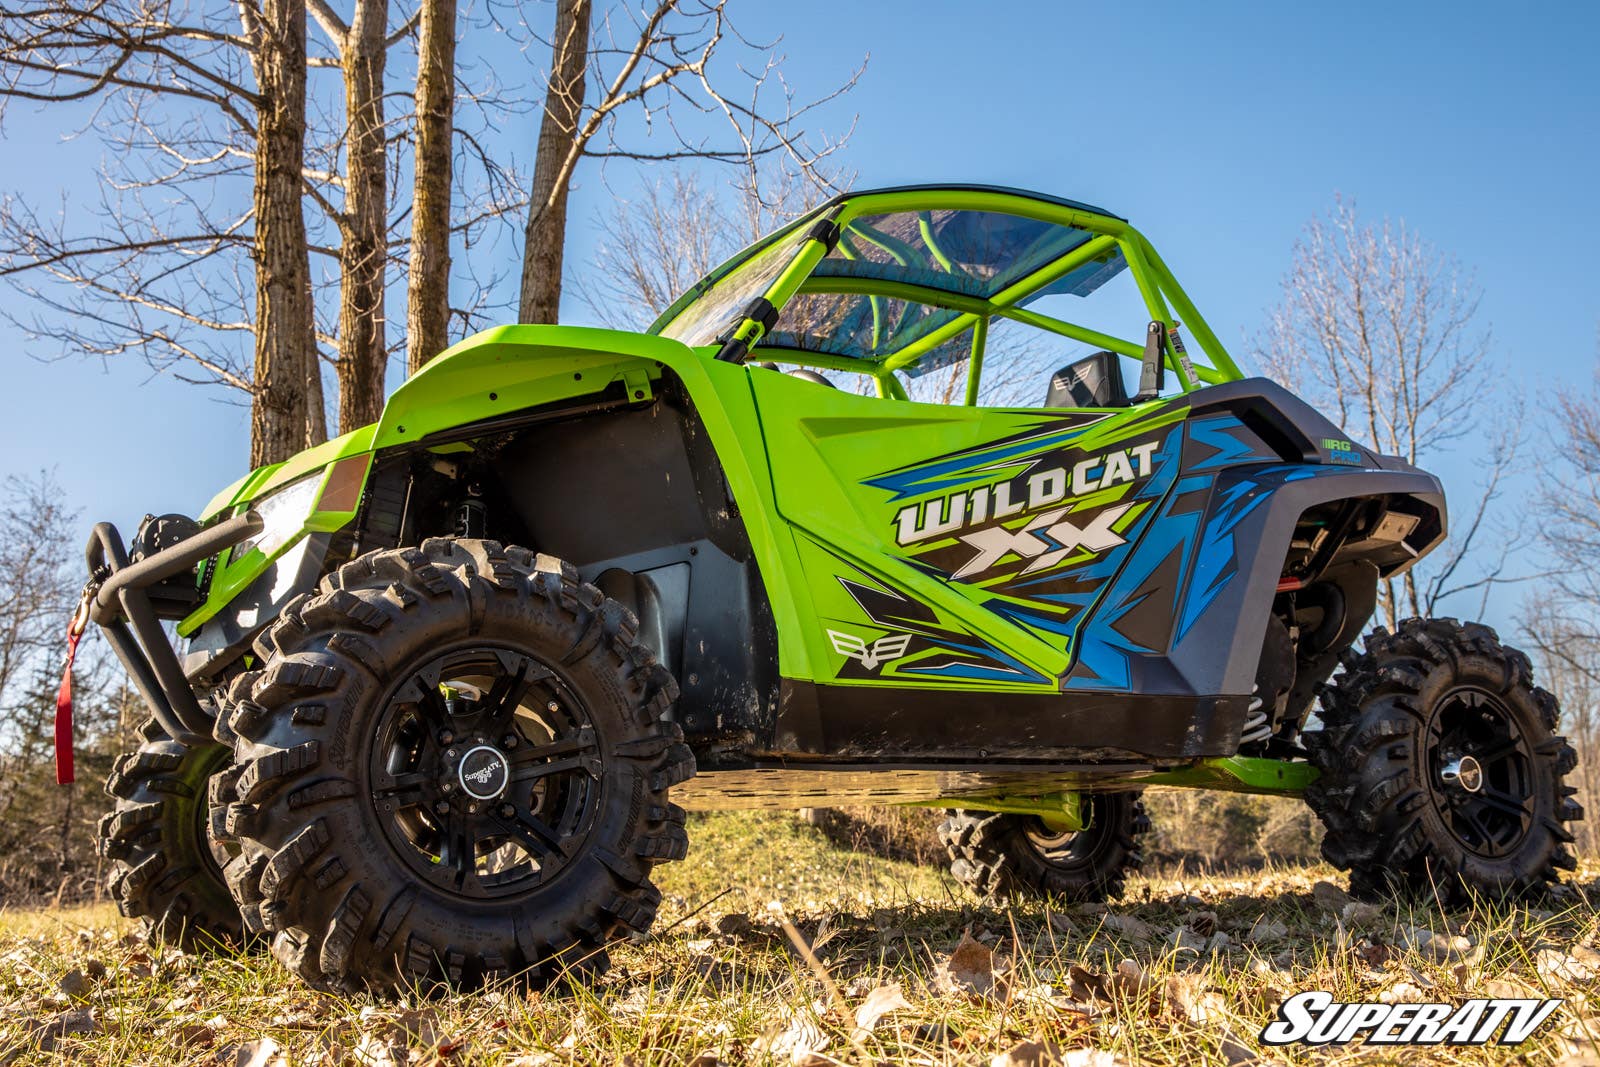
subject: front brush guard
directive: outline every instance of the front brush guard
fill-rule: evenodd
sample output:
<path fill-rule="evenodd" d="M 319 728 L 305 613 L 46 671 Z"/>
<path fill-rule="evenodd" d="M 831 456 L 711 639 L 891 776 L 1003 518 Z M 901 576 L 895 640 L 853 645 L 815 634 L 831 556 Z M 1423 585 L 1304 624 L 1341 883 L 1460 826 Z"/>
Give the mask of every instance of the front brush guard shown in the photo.
<path fill-rule="evenodd" d="M 131 563 L 123 539 L 115 526 L 107 521 L 95 525 L 85 552 L 91 579 L 84 592 L 90 620 L 99 625 L 163 731 L 185 746 L 204 743 L 212 733 L 212 718 L 201 709 L 151 601 L 148 589 L 261 532 L 263 519 L 251 510 L 203 530 L 158 553 Z"/>

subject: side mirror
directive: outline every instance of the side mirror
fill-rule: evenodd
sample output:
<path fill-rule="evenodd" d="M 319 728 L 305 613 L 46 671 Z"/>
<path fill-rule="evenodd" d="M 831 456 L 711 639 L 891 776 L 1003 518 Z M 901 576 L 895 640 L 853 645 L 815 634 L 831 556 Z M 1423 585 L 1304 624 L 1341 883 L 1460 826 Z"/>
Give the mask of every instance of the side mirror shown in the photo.
<path fill-rule="evenodd" d="M 1128 402 L 1118 355 L 1107 351 L 1101 351 L 1078 360 L 1052 374 L 1045 404 L 1047 408 L 1106 408 L 1127 406 Z"/>

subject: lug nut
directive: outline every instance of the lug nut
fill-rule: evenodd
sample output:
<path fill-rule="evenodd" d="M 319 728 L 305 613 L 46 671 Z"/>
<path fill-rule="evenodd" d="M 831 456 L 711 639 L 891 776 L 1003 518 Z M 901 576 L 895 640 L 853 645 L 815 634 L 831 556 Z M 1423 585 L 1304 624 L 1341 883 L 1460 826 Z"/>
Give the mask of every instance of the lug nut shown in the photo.
<path fill-rule="evenodd" d="M 447 729 L 442 729 L 438 735 L 438 740 L 440 744 L 447 745 L 451 744 L 454 740 L 454 735 L 452 731 Z"/>
<path fill-rule="evenodd" d="M 515 806 L 509 803 L 500 805 L 499 813 L 502 817 L 509 818 L 515 816 Z"/>
<path fill-rule="evenodd" d="M 469 813 L 476 813 L 478 810 L 478 805 L 475 803 L 468 803 L 467 809 Z"/>
<path fill-rule="evenodd" d="M 454 748 L 449 748 L 445 754 L 448 759 L 455 759 L 458 755 L 458 751 Z"/>
<path fill-rule="evenodd" d="M 448 802 L 444 800 L 439 800 L 434 806 L 436 813 L 443 815 L 448 814 L 450 810 L 450 806 Z"/>
<path fill-rule="evenodd" d="M 441 790 L 445 793 L 451 793 L 455 787 L 453 783 L 447 780 L 441 783 Z"/>
<path fill-rule="evenodd" d="M 547 710 L 552 713 L 558 713 L 560 710 L 560 705 L 555 701 L 551 701 L 547 703 Z"/>
<path fill-rule="evenodd" d="M 507 734 L 501 741 L 501 747 L 507 749 L 512 749 L 516 747 L 518 743 L 518 737 L 514 734 Z"/>

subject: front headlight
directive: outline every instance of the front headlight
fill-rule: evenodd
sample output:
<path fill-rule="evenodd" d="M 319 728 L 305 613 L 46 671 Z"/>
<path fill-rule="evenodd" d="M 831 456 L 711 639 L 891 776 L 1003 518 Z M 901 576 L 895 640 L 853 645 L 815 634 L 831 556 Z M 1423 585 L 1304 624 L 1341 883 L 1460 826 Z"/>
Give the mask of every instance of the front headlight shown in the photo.
<path fill-rule="evenodd" d="M 255 548 L 270 558 L 303 530 L 315 504 L 324 472 L 319 472 L 296 481 L 249 505 L 263 519 L 263 529 L 258 535 L 235 546 L 230 557 L 230 561 L 236 561 Z"/>

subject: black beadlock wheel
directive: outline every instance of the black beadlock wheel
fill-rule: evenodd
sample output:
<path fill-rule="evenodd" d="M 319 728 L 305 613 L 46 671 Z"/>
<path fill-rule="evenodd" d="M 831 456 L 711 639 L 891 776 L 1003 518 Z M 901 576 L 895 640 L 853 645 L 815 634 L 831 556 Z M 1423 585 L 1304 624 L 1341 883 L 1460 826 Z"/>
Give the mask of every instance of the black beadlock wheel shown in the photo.
<path fill-rule="evenodd" d="M 1090 824 L 1080 832 L 1055 832 L 1034 816 L 963 810 L 951 811 L 938 832 L 950 856 L 952 876 L 982 897 L 1054 896 L 1077 902 L 1104 901 L 1121 895 L 1128 872 L 1139 869 L 1142 859 L 1137 840 L 1152 827 L 1137 792 L 1088 794 L 1084 801 Z"/>
<path fill-rule="evenodd" d="M 419 547 L 369 553 L 324 579 L 318 591 L 292 600 L 257 647 L 263 665 L 233 682 L 227 704 L 238 769 L 224 821 L 242 849 L 225 874 L 248 924 L 272 935 L 273 953 L 317 987 L 343 990 L 445 984 L 466 989 L 512 974 L 541 985 L 567 970 L 596 974 L 606 966 L 605 946 L 622 931 L 648 929 L 660 899 L 649 878 L 652 865 L 686 855 L 683 812 L 668 802 L 668 788 L 694 775 L 694 758 L 670 716 L 677 684 L 637 639 L 635 617 L 553 558 L 476 539 L 431 539 Z"/>
<path fill-rule="evenodd" d="M 223 843 L 209 833 L 208 780 L 231 760 L 232 753 L 222 745 L 187 747 L 169 738 L 152 718 L 141 725 L 139 749 L 119 757 L 105 787 L 117 804 L 101 818 L 98 829 L 100 853 L 113 861 L 108 886 L 122 916 L 144 919 L 149 937 L 190 950 L 239 946 L 244 941 L 244 925 L 222 875 L 228 857 Z"/>
<path fill-rule="evenodd" d="M 1461 901 L 1479 893 L 1494 898 L 1514 898 L 1540 890 L 1574 867 L 1567 824 L 1584 815 L 1564 777 L 1576 767 L 1576 752 L 1557 732 L 1559 709 L 1553 696 L 1535 685 L 1527 656 L 1503 645 L 1490 627 L 1448 619 L 1407 619 L 1391 634 L 1380 627 L 1366 638 L 1364 653 L 1346 650 L 1340 671 L 1321 693 L 1322 729 L 1306 732 L 1304 745 L 1323 776 L 1307 790 L 1307 800 L 1327 827 L 1322 852 L 1332 864 L 1350 871 L 1352 890 L 1370 898 L 1391 891 Z"/>

